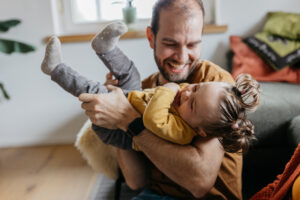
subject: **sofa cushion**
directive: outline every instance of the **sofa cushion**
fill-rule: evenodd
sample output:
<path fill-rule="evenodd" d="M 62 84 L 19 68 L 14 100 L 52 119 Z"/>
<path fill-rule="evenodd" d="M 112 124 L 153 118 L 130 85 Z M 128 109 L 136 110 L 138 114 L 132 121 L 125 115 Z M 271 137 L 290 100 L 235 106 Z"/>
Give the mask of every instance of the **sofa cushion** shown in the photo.
<path fill-rule="evenodd" d="M 297 146 L 300 141 L 300 115 L 299 115 L 295 117 L 291 120 L 289 125 L 287 134 L 289 143 L 290 144 L 293 146 Z"/>
<path fill-rule="evenodd" d="M 286 136 L 288 128 L 292 119 L 300 114 L 300 85 L 295 84 L 271 82 L 261 82 L 261 88 L 262 92 L 261 102 L 258 108 L 254 113 L 250 113 L 249 117 L 255 126 L 255 133 L 258 139 L 258 146 L 262 145 L 267 146 L 275 145 L 278 146 L 287 146 L 287 138 Z M 291 125 L 292 130 L 297 129 L 295 124 L 297 124 L 297 119 Z"/>

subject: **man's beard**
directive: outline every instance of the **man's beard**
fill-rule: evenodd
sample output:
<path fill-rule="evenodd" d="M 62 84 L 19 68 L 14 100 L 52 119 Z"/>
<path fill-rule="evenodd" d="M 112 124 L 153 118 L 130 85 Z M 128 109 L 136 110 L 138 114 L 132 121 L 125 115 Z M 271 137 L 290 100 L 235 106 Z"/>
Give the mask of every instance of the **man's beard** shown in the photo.
<path fill-rule="evenodd" d="M 162 62 L 164 63 L 160 63 L 159 59 L 156 55 L 156 49 L 154 44 L 154 55 L 155 61 L 161 74 L 166 80 L 170 82 L 174 82 L 179 83 L 186 82 L 189 76 L 192 74 L 196 67 L 197 66 L 195 62 L 191 63 L 187 72 L 183 73 L 176 74 L 171 72 L 168 72 L 165 65 L 166 65 L 165 61 Z"/>

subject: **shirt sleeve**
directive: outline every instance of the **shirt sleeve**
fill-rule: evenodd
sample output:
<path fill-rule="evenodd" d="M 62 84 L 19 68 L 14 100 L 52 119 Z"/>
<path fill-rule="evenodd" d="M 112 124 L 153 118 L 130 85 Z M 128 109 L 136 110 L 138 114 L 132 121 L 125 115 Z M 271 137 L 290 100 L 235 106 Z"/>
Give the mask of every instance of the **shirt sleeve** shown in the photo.
<path fill-rule="evenodd" d="M 154 94 L 147 106 L 144 112 L 143 119 L 144 124 L 147 129 L 151 131 L 158 136 L 169 141 L 179 144 L 189 144 L 193 138 L 196 134 L 190 126 L 178 115 L 174 113 L 170 112 L 172 103 L 176 95 L 173 91 L 165 87 L 160 86 L 155 89 Z"/>

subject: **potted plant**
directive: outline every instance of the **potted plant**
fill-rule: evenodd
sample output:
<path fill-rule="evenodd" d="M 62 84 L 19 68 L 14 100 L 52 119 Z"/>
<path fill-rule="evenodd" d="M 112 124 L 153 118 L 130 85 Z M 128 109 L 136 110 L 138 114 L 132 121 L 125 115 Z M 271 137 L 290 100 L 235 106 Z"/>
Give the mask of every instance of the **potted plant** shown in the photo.
<path fill-rule="evenodd" d="M 132 3 L 133 3 L 133 0 L 127 0 L 127 4 L 126 7 L 123 8 L 123 18 L 125 23 L 128 24 L 134 23 L 136 20 L 136 7 L 134 7 Z"/>
<path fill-rule="evenodd" d="M 0 52 L 7 54 L 10 54 L 14 52 L 23 53 L 34 51 L 35 49 L 33 46 L 17 41 L 0 38 Z M 6 32 L 12 27 L 16 26 L 21 23 L 21 21 L 17 19 L 10 19 L 12 20 L 0 21 L 0 32 Z M 9 99 L 10 98 L 7 92 L 4 87 L 4 84 L 0 82 L 0 90 L 5 99 Z"/>

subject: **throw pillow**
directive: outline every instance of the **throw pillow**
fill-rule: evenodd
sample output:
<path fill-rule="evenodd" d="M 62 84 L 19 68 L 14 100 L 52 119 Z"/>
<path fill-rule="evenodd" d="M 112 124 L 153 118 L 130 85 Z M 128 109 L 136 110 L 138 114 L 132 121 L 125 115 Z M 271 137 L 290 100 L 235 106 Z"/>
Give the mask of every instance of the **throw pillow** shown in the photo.
<path fill-rule="evenodd" d="M 273 69 L 278 70 L 283 69 L 284 67 L 297 65 L 300 61 L 300 40 L 291 40 L 287 38 L 280 37 L 263 32 L 261 32 L 249 37 L 245 38 L 244 41 L 246 43 L 270 65 Z"/>
<path fill-rule="evenodd" d="M 279 12 L 269 12 L 267 15 L 267 20 L 264 26 L 263 32 L 269 33 L 270 34 L 295 40 L 300 40 L 300 14 L 293 13 Z"/>
<path fill-rule="evenodd" d="M 235 79 L 240 73 L 248 73 L 252 75 L 256 79 L 259 81 L 270 81 L 281 82 L 300 83 L 300 69 L 293 68 L 287 67 L 281 70 L 275 71 L 261 58 L 250 48 L 249 48 L 247 44 L 243 42 L 242 38 L 238 36 L 230 36 L 230 47 L 234 54 L 233 59 L 232 74 Z"/>

